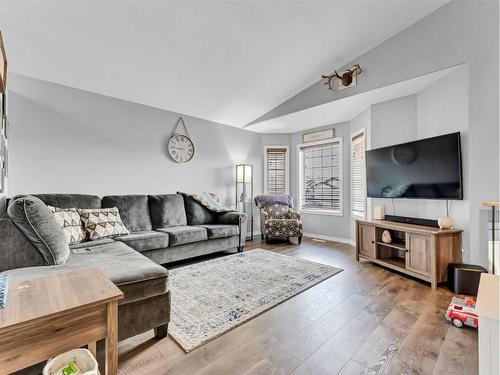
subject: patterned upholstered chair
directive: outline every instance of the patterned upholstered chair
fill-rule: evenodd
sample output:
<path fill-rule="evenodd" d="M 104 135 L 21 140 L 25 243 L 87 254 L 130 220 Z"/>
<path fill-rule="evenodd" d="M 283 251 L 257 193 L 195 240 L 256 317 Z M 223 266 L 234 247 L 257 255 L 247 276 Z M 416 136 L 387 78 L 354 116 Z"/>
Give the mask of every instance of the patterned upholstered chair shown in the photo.
<path fill-rule="evenodd" d="M 255 199 L 257 205 L 260 209 L 261 236 L 268 244 L 269 238 L 285 238 L 289 240 L 292 237 L 297 237 L 299 245 L 302 239 L 303 233 L 302 223 L 299 214 L 292 209 L 292 200 L 290 196 L 284 196 L 287 199 L 281 199 L 282 196 L 276 196 L 275 200 L 273 196 L 258 196 Z M 266 197 L 266 199 L 262 199 L 262 197 Z"/>

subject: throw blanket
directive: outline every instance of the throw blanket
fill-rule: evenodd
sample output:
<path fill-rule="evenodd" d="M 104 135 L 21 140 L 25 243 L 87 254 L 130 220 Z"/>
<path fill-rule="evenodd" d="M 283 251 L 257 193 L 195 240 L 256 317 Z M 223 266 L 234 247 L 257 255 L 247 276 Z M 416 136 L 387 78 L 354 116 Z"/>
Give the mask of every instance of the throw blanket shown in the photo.
<path fill-rule="evenodd" d="M 270 204 L 276 203 L 286 205 L 291 208 L 293 208 L 293 199 L 290 195 L 282 194 L 277 194 L 273 195 L 259 195 L 255 197 L 255 202 L 256 204 L 259 208 Z"/>
<path fill-rule="evenodd" d="M 236 211 L 227 208 L 223 206 L 222 202 L 220 200 L 215 194 L 206 192 L 196 193 L 191 193 L 177 192 L 177 193 L 191 198 L 195 200 L 208 209 L 213 212 L 218 212 L 220 213 L 225 212 L 229 212 Z"/>

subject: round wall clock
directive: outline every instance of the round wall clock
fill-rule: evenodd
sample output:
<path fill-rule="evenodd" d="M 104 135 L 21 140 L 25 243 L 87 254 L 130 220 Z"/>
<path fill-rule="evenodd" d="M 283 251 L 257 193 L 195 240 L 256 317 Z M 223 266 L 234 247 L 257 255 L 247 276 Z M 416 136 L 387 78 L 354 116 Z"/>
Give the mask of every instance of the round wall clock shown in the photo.
<path fill-rule="evenodd" d="M 174 161 L 180 163 L 184 163 L 189 161 L 193 158 L 194 154 L 194 144 L 188 136 L 178 134 L 171 137 L 168 143 L 168 151 L 170 155 Z"/>

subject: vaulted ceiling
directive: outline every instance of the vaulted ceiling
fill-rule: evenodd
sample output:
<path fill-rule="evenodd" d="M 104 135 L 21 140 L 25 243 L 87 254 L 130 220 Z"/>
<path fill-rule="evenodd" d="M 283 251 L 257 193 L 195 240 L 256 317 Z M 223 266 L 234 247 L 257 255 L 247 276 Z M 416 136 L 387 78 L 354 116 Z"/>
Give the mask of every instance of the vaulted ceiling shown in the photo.
<path fill-rule="evenodd" d="M 445 4 L 448 0 L 264 0 L 216 1 L 104 0 L 98 1 L 38 0 L 1 0 L 0 5 L 0 29 L 4 36 L 11 71 L 23 75 L 238 127 L 242 127 L 318 80 L 321 73 L 329 73 Z"/>

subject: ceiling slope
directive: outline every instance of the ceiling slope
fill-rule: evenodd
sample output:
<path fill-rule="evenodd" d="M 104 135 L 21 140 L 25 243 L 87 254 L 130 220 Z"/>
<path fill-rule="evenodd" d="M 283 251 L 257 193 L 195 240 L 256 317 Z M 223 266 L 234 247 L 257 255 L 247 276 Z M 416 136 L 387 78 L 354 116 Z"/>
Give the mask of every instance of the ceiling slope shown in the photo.
<path fill-rule="evenodd" d="M 0 4 L 1 27 L 9 57 L 9 66 L 12 72 L 89 91 L 238 127 L 244 126 L 318 80 L 318 76 L 344 64 L 445 4 L 449 0 L 320 0 L 284 1 L 280 0 L 258 1 L 155 1 L 149 0 L 107 1 L 27 0 L 23 1 L 3 0 Z"/>
<path fill-rule="evenodd" d="M 292 133 L 306 130 L 328 125 L 347 122 L 372 105 L 383 102 L 411 95 L 416 94 L 464 66 L 464 64 L 452 67 L 372 90 L 362 92 L 356 95 L 347 96 L 339 99 L 288 114 L 273 118 L 245 127 L 245 129 L 263 133 Z"/>

